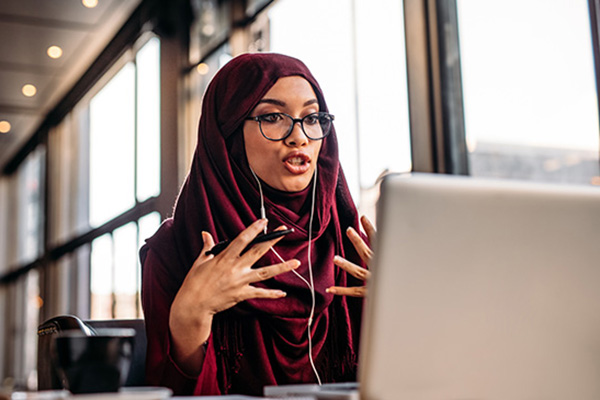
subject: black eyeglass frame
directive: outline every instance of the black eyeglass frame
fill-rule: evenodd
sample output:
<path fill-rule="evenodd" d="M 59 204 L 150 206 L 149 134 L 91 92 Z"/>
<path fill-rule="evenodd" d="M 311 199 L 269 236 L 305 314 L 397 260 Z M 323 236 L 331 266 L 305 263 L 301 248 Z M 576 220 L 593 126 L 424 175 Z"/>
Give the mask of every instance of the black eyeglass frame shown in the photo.
<path fill-rule="evenodd" d="M 326 134 L 319 138 L 314 138 L 308 135 L 304 128 L 303 122 L 306 118 L 317 115 L 320 116 L 325 116 L 330 119 L 330 122 L 333 123 L 335 116 L 329 113 L 325 112 L 318 112 L 309 114 L 301 118 L 294 118 L 290 115 L 285 113 L 280 112 L 268 113 L 252 117 L 251 115 L 244 120 L 250 120 L 258 122 L 259 126 L 259 130 L 264 138 L 270 141 L 280 141 L 284 140 L 290 136 L 293 130 L 296 123 L 300 123 L 301 129 L 305 136 L 311 140 L 322 140 L 330 134 L 332 125 Z M 260 119 L 270 115 L 284 115 L 292 120 L 289 130 L 285 135 L 278 139 L 268 138 L 270 137 L 266 136 L 262 129 L 262 120 Z"/>

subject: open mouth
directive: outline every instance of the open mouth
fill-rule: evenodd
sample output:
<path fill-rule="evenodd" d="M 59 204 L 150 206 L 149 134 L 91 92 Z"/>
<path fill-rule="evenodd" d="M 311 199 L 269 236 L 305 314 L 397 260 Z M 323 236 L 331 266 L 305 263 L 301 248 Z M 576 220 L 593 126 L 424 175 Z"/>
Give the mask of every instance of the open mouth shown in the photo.
<path fill-rule="evenodd" d="M 310 159 L 307 154 L 301 153 L 296 153 L 290 155 L 283 160 L 286 167 L 289 171 L 295 174 L 300 174 L 305 172 L 309 169 L 310 163 Z"/>

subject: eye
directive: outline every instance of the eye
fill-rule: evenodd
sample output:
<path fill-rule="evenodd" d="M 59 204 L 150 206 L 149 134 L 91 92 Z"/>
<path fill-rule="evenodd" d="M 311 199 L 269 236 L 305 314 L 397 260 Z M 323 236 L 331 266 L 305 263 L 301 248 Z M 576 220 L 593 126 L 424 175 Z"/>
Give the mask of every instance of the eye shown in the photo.
<path fill-rule="evenodd" d="M 279 113 L 269 113 L 271 114 L 266 114 L 258 116 L 259 120 L 264 123 L 277 123 L 283 120 L 283 116 Z"/>
<path fill-rule="evenodd" d="M 303 123 L 307 125 L 315 125 L 320 122 L 319 121 L 320 119 L 318 114 L 316 113 L 312 114 L 310 114 L 304 117 L 303 119 Z"/>

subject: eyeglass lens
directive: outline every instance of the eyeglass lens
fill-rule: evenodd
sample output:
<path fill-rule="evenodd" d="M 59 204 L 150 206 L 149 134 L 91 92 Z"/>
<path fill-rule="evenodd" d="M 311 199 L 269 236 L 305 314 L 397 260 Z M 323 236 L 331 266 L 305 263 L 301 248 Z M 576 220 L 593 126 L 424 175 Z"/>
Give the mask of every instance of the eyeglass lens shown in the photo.
<path fill-rule="evenodd" d="M 280 113 L 266 115 L 259 120 L 262 133 L 270 139 L 281 140 L 289 134 L 293 128 L 292 125 L 294 122 L 291 116 Z M 332 123 L 330 116 L 326 113 L 314 113 L 303 117 L 301 124 L 304 133 L 311 139 L 317 140 L 325 137 L 331 129 Z"/>

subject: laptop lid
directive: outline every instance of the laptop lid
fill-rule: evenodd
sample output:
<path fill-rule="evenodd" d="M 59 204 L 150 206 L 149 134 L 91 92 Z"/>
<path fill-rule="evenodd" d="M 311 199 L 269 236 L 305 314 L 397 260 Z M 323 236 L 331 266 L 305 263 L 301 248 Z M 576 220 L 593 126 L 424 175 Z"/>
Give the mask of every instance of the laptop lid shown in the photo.
<path fill-rule="evenodd" d="M 361 400 L 440 399 L 600 399 L 600 188 L 479 179 L 444 175 L 411 174 L 387 177 L 383 184 L 377 215 L 378 234 L 363 327 L 359 368 Z"/>

